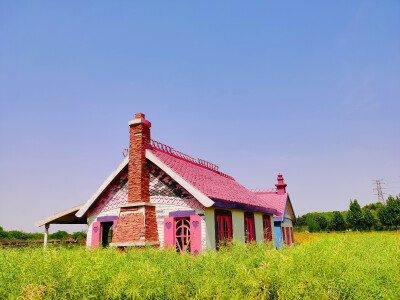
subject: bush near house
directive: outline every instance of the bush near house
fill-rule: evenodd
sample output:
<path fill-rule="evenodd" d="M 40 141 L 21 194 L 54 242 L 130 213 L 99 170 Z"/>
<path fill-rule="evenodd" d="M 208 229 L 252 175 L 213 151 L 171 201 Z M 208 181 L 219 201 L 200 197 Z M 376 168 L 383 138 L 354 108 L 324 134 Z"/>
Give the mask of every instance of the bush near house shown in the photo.
<path fill-rule="evenodd" d="M 400 254 L 398 250 L 400 242 L 400 232 L 369 233 L 348 232 L 342 233 L 307 234 L 319 237 L 292 247 L 276 250 L 262 244 L 250 245 L 235 242 L 229 251 L 225 248 L 218 252 L 211 250 L 199 256 L 179 255 L 172 251 L 165 251 L 150 248 L 145 250 L 133 249 L 122 254 L 114 249 L 95 250 L 91 251 L 82 247 L 68 249 L 49 246 L 48 250 L 26 248 L 18 249 L 0 250 L 0 299 L 16 298 L 33 299 L 120 299 L 128 298 L 175 299 L 187 298 L 208 299 L 221 298 L 248 299 L 400 299 Z"/>

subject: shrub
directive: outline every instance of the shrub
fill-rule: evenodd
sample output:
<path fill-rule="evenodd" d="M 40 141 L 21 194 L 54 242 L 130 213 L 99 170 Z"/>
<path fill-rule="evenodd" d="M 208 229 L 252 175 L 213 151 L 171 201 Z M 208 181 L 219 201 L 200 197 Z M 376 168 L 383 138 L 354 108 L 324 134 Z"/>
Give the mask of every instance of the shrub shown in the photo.
<path fill-rule="evenodd" d="M 87 235 L 85 231 L 77 231 L 79 232 L 75 232 L 70 236 L 74 239 L 77 239 L 82 240 L 86 239 Z"/>
<path fill-rule="evenodd" d="M 28 234 L 24 232 L 14 230 L 12 231 L 8 231 L 7 234 L 7 238 L 11 240 L 27 240 L 29 238 L 29 234 Z"/>
<path fill-rule="evenodd" d="M 49 234 L 49 238 L 53 239 L 62 240 L 66 239 L 69 235 L 66 231 L 58 231 L 52 234 Z"/>

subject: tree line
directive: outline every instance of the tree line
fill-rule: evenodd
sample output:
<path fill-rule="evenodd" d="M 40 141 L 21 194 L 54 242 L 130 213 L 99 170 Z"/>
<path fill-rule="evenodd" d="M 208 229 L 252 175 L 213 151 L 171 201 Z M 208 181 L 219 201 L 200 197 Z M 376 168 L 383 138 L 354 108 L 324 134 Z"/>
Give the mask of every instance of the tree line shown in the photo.
<path fill-rule="evenodd" d="M 367 205 L 361 208 L 357 200 L 350 200 L 349 210 L 340 212 L 340 211 L 317 213 L 309 213 L 302 216 L 298 217 L 296 226 L 298 231 L 307 230 L 310 232 L 331 231 L 338 231 L 351 230 L 355 231 L 368 230 L 390 230 L 395 229 L 397 230 L 400 225 L 400 195 L 395 197 L 390 195 L 387 200 L 385 205 L 379 202 Z"/>
<path fill-rule="evenodd" d="M 14 230 L 6 231 L 0 226 L 0 240 L 8 240 L 23 241 L 44 240 L 44 233 L 28 233 L 21 231 Z M 65 240 L 69 238 L 72 239 L 77 239 L 82 240 L 86 239 L 86 231 L 81 231 L 75 232 L 71 234 L 65 231 L 57 231 L 57 232 L 49 234 L 49 240 Z"/>

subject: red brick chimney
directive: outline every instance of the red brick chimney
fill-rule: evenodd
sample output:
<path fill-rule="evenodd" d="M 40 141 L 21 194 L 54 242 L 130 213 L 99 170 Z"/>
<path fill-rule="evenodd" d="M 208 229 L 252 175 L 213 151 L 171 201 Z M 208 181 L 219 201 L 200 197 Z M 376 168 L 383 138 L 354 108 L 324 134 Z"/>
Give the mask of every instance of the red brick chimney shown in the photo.
<path fill-rule="evenodd" d="M 278 174 L 277 179 L 278 183 L 276 184 L 275 185 L 277 189 L 277 194 L 280 195 L 285 194 L 286 192 L 286 188 L 287 184 L 285 182 L 284 184 L 284 179 L 282 175 L 280 174 Z"/>
<path fill-rule="evenodd" d="M 128 176 L 128 204 L 122 205 L 113 239 L 113 245 L 119 247 L 132 246 L 159 245 L 155 210 L 155 206 L 150 203 L 149 192 L 149 171 L 147 162 L 145 156 L 145 150 L 150 144 L 150 131 L 151 123 L 145 119 L 144 113 L 137 113 L 134 120 L 129 122 L 130 130 L 129 155 Z"/>

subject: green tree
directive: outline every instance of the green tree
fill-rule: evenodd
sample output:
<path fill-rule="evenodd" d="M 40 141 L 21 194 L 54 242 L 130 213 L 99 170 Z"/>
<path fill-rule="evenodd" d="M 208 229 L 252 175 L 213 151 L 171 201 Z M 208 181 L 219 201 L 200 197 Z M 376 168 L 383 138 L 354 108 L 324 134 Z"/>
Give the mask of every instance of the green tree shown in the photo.
<path fill-rule="evenodd" d="M 378 211 L 383 205 L 383 203 L 379 202 L 375 203 L 372 203 L 364 206 L 363 209 L 363 210 L 368 209 L 375 211 Z"/>
<path fill-rule="evenodd" d="M 344 218 L 342 214 L 338 211 L 334 211 L 333 214 L 332 221 L 331 219 L 330 226 L 331 228 L 336 231 L 340 231 L 345 230 L 346 227 L 346 223 Z"/>
<path fill-rule="evenodd" d="M 393 224 L 393 220 L 391 215 L 387 206 L 385 205 L 380 208 L 378 212 L 378 216 L 379 220 L 383 226 L 385 226 L 389 227 Z"/>
<path fill-rule="evenodd" d="M 376 224 L 376 220 L 374 216 L 371 211 L 372 210 L 366 209 L 364 212 L 364 221 L 363 219 L 364 226 L 370 230 L 371 230 L 371 227 Z"/>
<path fill-rule="evenodd" d="M 326 230 L 326 229 L 328 226 L 328 222 L 326 218 L 322 215 L 320 215 L 316 217 L 316 221 L 322 230 Z"/>
<path fill-rule="evenodd" d="M 346 220 L 350 227 L 354 230 L 358 230 L 362 229 L 363 223 L 363 213 L 360 206 L 356 200 L 353 201 L 350 201 L 350 203 L 349 210 L 347 215 Z"/>
<path fill-rule="evenodd" d="M 8 236 L 6 230 L 5 232 L 1 226 L 0 227 L 0 239 L 7 239 Z"/>
<path fill-rule="evenodd" d="M 302 215 L 304 216 L 299 216 L 297 219 L 297 225 L 300 226 L 305 226 L 307 225 L 306 220 L 306 215 Z"/>
<path fill-rule="evenodd" d="M 387 209 L 389 214 L 391 218 L 391 223 L 396 227 L 396 231 L 400 223 L 400 197 L 398 196 L 397 195 L 395 199 L 394 197 L 390 195 L 387 200 L 386 203 Z"/>
<path fill-rule="evenodd" d="M 312 215 L 308 215 L 306 219 L 307 227 L 308 225 L 308 231 L 311 232 L 317 232 L 321 231 L 321 229 L 318 223 L 317 223 Z"/>
<path fill-rule="evenodd" d="M 29 236 L 27 233 L 19 231 L 13 230 L 7 232 L 8 238 L 12 240 L 26 240 L 30 237 Z"/>

